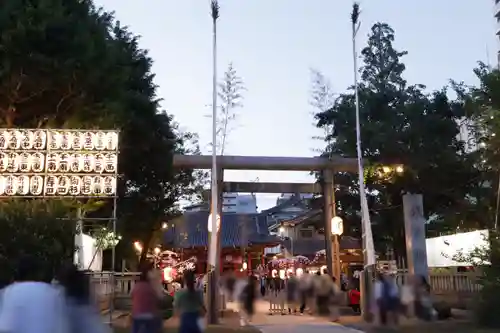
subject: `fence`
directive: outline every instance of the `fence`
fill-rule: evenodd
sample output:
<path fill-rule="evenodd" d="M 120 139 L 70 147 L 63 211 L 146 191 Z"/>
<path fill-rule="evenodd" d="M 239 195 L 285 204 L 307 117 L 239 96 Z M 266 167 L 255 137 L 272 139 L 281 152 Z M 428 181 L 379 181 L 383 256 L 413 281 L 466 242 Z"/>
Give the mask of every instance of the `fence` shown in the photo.
<path fill-rule="evenodd" d="M 481 287 L 479 283 L 480 274 L 474 273 L 455 273 L 451 274 L 445 273 L 433 273 L 429 275 L 429 283 L 434 294 L 451 294 L 455 293 L 468 294 L 474 294 L 480 291 Z M 396 274 L 396 278 L 398 285 L 402 285 L 406 283 L 411 276 L 405 272 Z"/>

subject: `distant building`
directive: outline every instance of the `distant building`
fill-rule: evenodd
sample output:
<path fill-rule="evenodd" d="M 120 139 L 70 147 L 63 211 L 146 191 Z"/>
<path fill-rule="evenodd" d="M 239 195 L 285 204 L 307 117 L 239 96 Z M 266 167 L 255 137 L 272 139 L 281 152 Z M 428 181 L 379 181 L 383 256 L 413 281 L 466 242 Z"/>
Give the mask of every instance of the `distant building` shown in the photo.
<path fill-rule="evenodd" d="M 223 198 L 222 209 L 224 213 L 245 214 L 254 214 L 258 212 L 256 197 L 254 194 L 246 194 L 244 195 L 236 193 L 224 193 Z M 204 202 L 206 203 L 202 203 L 186 207 L 183 209 L 187 212 L 207 211 L 209 210 L 208 203 Z"/>

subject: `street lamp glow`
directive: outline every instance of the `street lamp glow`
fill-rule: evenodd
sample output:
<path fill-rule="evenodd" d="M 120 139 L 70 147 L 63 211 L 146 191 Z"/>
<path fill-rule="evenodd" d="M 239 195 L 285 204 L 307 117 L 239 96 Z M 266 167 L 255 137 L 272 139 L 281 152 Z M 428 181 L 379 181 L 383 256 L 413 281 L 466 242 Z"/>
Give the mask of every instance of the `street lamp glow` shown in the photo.
<path fill-rule="evenodd" d="M 334 235 L 339 236 L 343 234 L 343 219 L 338 216 L 336 216 L 332 218 L 331 223 L 331 231 L 332 235 Z"/>
<path fill-rule="evenodd" d="M 136 251 L 141 252 L 142 252 L 142 246 L 139 241 L 135 241 L 134 243 L 134 247 Z"/>

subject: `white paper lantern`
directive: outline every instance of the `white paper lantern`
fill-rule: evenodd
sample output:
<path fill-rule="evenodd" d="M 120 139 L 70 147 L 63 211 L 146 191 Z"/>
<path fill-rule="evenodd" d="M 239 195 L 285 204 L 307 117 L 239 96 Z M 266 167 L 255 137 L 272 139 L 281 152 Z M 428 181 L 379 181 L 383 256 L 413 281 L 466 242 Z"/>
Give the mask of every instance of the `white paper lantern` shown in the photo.
<path fill-rule="evenodd" d="M 106 173 L 115 173 L 117 169 L 117 155 L 114 153 L 108 153 L 110 154 L 106 154 L 104 160 L 104 168 Z"/>
<path fill-rule="evenodd" d="M 57 179 L 57 187 L 56 194 L 62 196 L 68 195 L 70 187 L 70 180 L 68 176 L 59 176 Z"/>
<path fill-rule="evenodd" d="M 72 163 L 71 155 L 68 153 L 64 153 L 60 155 L 60 158 L 58 172 L 65 173 L 67 173 L 71 171 L 71 161 Z"/>
<path fill-rule="evenodd" d="M 2 130 L 0 133 L 0 149 L 4 150 L 7 149 L 10 141 L 10 132 L 6 130 Z"/>
<path fill-rule="evenodd" d="M 30 159 L 30 168 L 32 172 L 37 172 L 35 173 L 42 172 L 44 169 L 44 165 L 45 159 L 43 154 L 38 152 L 36 153 L 31 154 Z"/>
<path fill-rule="evenodd" d="M 92 177 L 90 176 L 83 176 L 82 178 L 82 182 L 81 191 L 80 189 L 81 194 L 86 196 L 92 194 Z"/>
<path fill-rule="evenodd" d="M 57 153 L 49 153 L 47 156 L 47 171 L 53 173 L 58 172 L 60 163 L 60 155 Z"/>
<path fill-rule="evenodd" d="M 83 170 L 81 171 L 89 173 L 93 171 L 94 169 L 94 156 L 91 154 L 84 154 L 80 157 L 83 159 Z"/>
<path fill-rule="evenodd" d="M 108 195 L 112 195 L 116 194 L 116 183 L 117 179 L 115 177 L 107 176 L 105 177 L 104 178 L 104 194 Z"/>
<path fill-rule="evenodd" d="M 43 178 L 44 177 L 36 175 L 38 176 L 32 176 L 30 180 L 30 194 L 36 196 L 41 195 L 43 192 Z"/>
<path fill-rule="evenodd" d="M 118 134 L 115 132 L 108 132 L 107 135 L 106 145 L 106 149 L 111 151 L 112 150 L 116 150 L 118 146 Z"/>
<path fill-rule="evenodd" d="M 28 150 L 33 149 L 34 137 L 34 132 L 30 131 L 21 131 L 21 143 L 20 148 L 24 150 Z"/>
<path fill-rule="evenodd" d="M 11 175 L 5 177 L 5 190 L 4 190 L 6 195 L 11 196 L 15 195 L 17 191 L 17 180 L 15 176 Z"/>
<path fill-rule="evenodd" d="M 105 132 L 99 131 L 94 134 L 94 148 L 97 150 L 105 150 L 107 145 L 107 136 Z"/>
<path fill-rule="evenodd" d="M 72 154 L 70 160 L 70 171 L 73 173 L 78 173 L 83 171 L 83 159 L 81 155 L 82 154 Z"/>
<path fill-rule="evenodd" d="M 89 132 L 86 132 L 82 134 L 82 139 L 83 149 L 86 150 L 93 150 L 94 148 L 94 137 L 93 133 Z"/>
<path fill-rule="evenodd" d="M 18 167 L 19 172 L 30 172 L 31 170 L 31 154 L 26 152 L 24 152 L 19 154 L 18 165 L 17 169 Z"/>
<path fill-rule="evenodd" d="M 73 142 L 73 135 L 71 132 L 65 131 L 61 133 L 61 141 L 60 145 L 61 149 L 66 150 L 67 150 L 71 149 Z"/>
<path fill-rule="evenodd" d="M 19 155 L 16 153 L 13 152 L 8 154 L 8 160 L 7 169 L 6 171 L 10 173 L 14 173 L 18 171 L 18 169 L 19 163 L 18 165 Z"/>
<path fill-rule="evenodd" d="M 80 193 L 82 185 L 82 181 L 81 177 L 77 176 L 71 176 L 70 179 L 70 183 L 69 194 L 73 196 L 77 196 L 81 194 Z"/>
<path fill-rule="evenodd" d="M 33 132 L 33 149 L 38 150 L 40 150 L 45 149 L 47 142 L 47 136 L 45 131 L 39 130 L 37 130 Z"/>
<path fill-rule="evenodd" d="M 54 176 L 50 175 L 45 177 L 45 195 L 50 195 L 48 196 L 55 195 L 57 192 L 57 176 Z"/>
<path fill-rule="evenodd" d="M 6 181 L 4 176 L 0 176 L 0 194 L 2 197 L 5 193 L 5 185 L 6 185 L 5 183 Z"/>
<path fill-rule="evenodd" d="M 25 175 L 17 177 L 17 189 L 16 194 L 21 195 L 28 195 L 30 191 L 30 177 Z"/>
<path fill-rule="evenodd" d="M 22 133 L 20 131 L 14 130 L 16 131 L 11 131 L 10 139 L 9 141 L 8 148 L 11 149 L 15 150 L 20 149 L 22 137 Z"/>
<path fill-rule="evenodd" d="M 101 173 L 105 171 L 105 158 L 103 154 L 98 154 L 94 155 L 94 172 L 97 173 Z"/>
<path fill-rule="evenodd" d="M 103 194 L 104 186 L 104 178 L 100 176 L 94 176 L 92 180 L 92 193 L 95 195 L 101 195 Z"/>
<path fill-rule="evenodd" d="M 9 156 L 8 154 L 4 152 L 0 152 L 0 172 L 5 172 L 7 169 L 9 160 Z"/>
<path fill-rule="evenodd" d="M 49 132 L 48 143 L 48 148 L 51 150 L 56 150 L 60 149 L 61 145 L 61 135 L 59 132 L 55 131 L 51 131 Z"/>

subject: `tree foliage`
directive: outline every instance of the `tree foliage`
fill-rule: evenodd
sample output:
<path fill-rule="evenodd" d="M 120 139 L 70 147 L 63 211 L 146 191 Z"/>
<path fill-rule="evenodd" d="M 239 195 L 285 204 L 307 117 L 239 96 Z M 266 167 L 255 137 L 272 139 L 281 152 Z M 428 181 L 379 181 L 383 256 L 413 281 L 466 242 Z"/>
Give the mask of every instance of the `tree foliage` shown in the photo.
<path fill-rule="evenodd" d="M 25 254 L 36 255 L 40 261 L 42 270 L 36 273 L 40 279 L 50 280 L 61 264 L 73 260 L 74 248 L 74 238 L 76 215 L 76 203 L 64 200 L 50 200 L 46 201 L 38 200 L 9 200 L 0 202 L 0 227 L 2 231 L 0 235 L 0 265 L 2 269 L 0 273 L 0 281 L 2 285 L 11 281 L 16 269 L 16 259 Z"/>
<path fill-rule="evenodd" d="M 161 110 L 151 69 L 152 61 L 147 52 L 139 47 L 139 38 L 115 20 L 113 14 L 95 7 L 91 0 L 25 0 L 21 1 L 7 0 L 0 7 L 0 39 L 0 125 L 8 127 L 97 128 L 115 128 L 120 130 L 120 147 L 119 170 L 122 175 L 119 186 L 119 227 L 124 236 L 124 247 L 130 246 L 132 238 L 141 238 L 146 248 L 153 232 L 159 228 L 163 220 L 177 211 L 176 204 L 181 197 L 195 193 L 194 179 L 195 175 L 192 170 L 179 171 L 172 168 L 173 153 L 190 153 L 193 148 L 185 143 L 196 138 L 190 133 L 181 133 L 172 116 Z M 110 216 L 112 209 L 108 206 L 105 215 Z"/>
<path fill-rule="evenodd" d="M 405 65 L 401 60 L 408 52 L 396 50 L 393 46 L 395 35 L 393 29 L 386 23 L 376 23 L 371 29 L 366 46 L 362 50 L 359 89 L 360 116 L 363 157 L 367 160 L 365 177 L 369 196 L 369 203 L 375 237 L 382 237 L 375 241 L 380 250 L 385 250 L 388 243 L 392 243 L 397 255 L 402 256 L 404 252 L 404 241 L 402 199 L 401 194 L 406 193 L 424 193 L 424 208 L 427 216 L 433 216 L 437 221 L 455 207 L 456 203 L 464 199 L 469 188 L 472 164 L 465 153 L 463 142 L 457 139 L 459 131 L 457 120 L 464 116 L 464 103 L 448 99 L 447 89 L 426 93 L 423 84 L 409 84 L 404 78 Z M 352 86 L 346 93 L 340 94 L 331 109 L 316 114 L 317 127 L 333 126 L 333 130 L 325 152 L 346 157 L 356 157 L 355 97 Z M 338 186 L 337 197 L 349 198 L 355 196 L 352 200 L 340 201 L 340 207 L 347 215 L 358 216 L 359 204 L 357 176 L 348 174 L 336 175 Z M 382 165 L 404 164 L 404 173 L 386 172 Z"/>
<path fill-rule="evenodd" d="M 243 107 L 243 92 L 246 90 L 243 79 L 238 75 L 232 63 L 229 63 L 228 67 L 225 72 L 222 81 L 218 83 L 218 90 L 217 94 L 220 104 L 217 109 L 217 116 L 216 120 L 217 126 L 216 130 L 217 136 L 217 145 L 216 149 L 218 155 L 224 155 L 228 142 L 228 138 L 230 134 L 235 128 L 236 124 L 235 123 L 238 117 L 237 109 Z"/>

